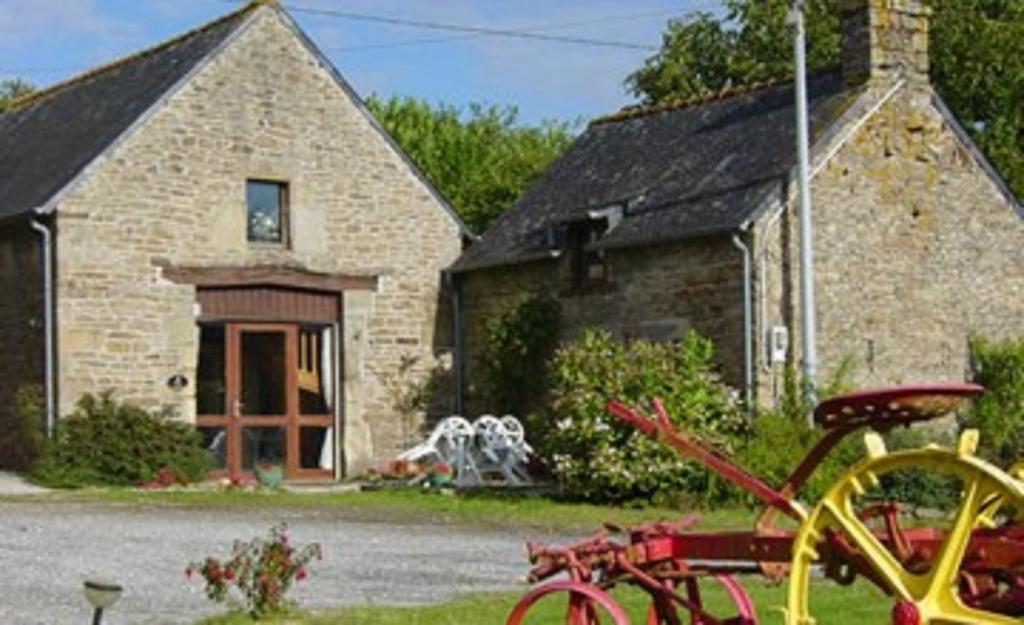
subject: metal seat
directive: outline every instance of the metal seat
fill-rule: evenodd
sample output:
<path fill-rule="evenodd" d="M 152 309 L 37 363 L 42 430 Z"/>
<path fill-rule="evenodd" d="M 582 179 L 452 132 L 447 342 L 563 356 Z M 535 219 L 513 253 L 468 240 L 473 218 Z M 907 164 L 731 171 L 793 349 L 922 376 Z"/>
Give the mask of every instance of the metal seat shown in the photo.
<path fill-rule="evenodd" d="M 983 387 L 973 384 L 952 383 L 944 384 L 911 385 L 861 391 L 840 396 L 827 400 L 818 405 L 814 412 L 814 421 L 825 429 L 858 427 L 864 426 L 885 430 L 895 426 L 935 419 L 953 412 L 984 391 Z"/>

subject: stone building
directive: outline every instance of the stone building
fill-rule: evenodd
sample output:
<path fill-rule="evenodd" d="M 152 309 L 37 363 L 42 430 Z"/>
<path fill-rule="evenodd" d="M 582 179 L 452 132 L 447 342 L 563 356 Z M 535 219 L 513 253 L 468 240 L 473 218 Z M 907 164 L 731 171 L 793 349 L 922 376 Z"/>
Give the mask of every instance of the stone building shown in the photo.
<path fill-rule="evenodd" d="M 21 99 L 0 121 L 0 403 L 25 384 L 46 385 L 53 420 L 69 412 L 82 394 L 112 389 L 118 399 L 151 408 L 167 408 L 200 427 L 223 470 L 244 471 L 260 460 L 283 464 L 290 479 L 329 479 L 388 457 L 417 436 L 424 417 L 406 398 L 440 367 L 451 366 L 451 333 L 442 271 L 461 253 L 464 228 L 450 208 L 370 115 L 355 93 L 284 10 L 272 2 L 257 2 L 174 39 Z"/>
<path fill-rule="evenodd" d="M 766 406 L 781 395 L 786 368 L 799 362 L 799 266 L 795 172 L 794 94 L 791 84 L 757 85 L 704 99 L 629 109 L 591 123 L 585 134 L 456 262 L 467 364 L 479 356 L 487 321 L 531 293 L 547 293 L 561 300 L 567 338 L 586 326 L 603 327 L 624 338 L 675 339 L 691 327 L 714 340 L 725 379 Z M 968 339 L 976 333 L 996 338 L 1024 335 L 1024 209 L 928 82 L 928 8 L 919 0 L 848 0 L 842 3 L 842 69 L 809 80 L 816 313 L 821 380 L 851 361 L 853 382 L 861 386 L 963 378 L 968 367 Z"/>

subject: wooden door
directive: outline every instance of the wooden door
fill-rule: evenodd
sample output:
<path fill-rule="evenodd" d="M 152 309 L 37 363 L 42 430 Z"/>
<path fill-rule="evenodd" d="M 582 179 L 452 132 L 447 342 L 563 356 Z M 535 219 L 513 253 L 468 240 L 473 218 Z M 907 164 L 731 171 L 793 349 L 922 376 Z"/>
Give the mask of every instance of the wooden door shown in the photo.
<path fill-rule="evenodd" d="M 223 390 L 210 398 L 197 388 L 198 427 L 205 433 L 208 447 L 218 461 L 214 475 L 238 476 L 251 473 L 260 465 L 281 465 L 287 479 L 325 479 L 333 477 L 333 380 L 327 380 L 333 370 L 326 359 L 332 359 L 326 339 L 331 331 L 330 327 L 277 323 L 227 323 L 207 330 L 215 335 L 218 327 L 222 327 L 222 341 L 204 339 L 202 349 L 214 353 L 223 345 Z M 219 363 L 215 353 L 200 354 L 200 384 L 211 378 L 209 369 L 216 369 Z M 220 410 L 221 414 L 211 414 L 211 408 Z"/>

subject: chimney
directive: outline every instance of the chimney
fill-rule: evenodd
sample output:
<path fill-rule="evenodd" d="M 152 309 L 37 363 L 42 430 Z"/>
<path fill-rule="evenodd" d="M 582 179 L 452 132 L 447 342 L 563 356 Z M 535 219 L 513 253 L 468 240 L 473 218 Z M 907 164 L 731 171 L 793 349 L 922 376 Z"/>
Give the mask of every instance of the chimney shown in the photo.
<path fill-rule="evenodd" d="M 901 76 L 918 83 L 927 82 L 929 69 L 928 46 L 930 9 L 923 0 L 841 0 L 842 60 L 844 81 L 850 85 L 891 80 Z"/>

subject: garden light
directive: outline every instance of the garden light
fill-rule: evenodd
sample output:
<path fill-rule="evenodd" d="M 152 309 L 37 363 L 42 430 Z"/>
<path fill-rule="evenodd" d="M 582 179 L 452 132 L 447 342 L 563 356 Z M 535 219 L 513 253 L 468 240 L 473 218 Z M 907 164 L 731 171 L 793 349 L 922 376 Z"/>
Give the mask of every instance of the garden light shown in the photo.
<path fill-rule="evenodd" d="M 94 609 L 92 625 L 100 625 L 102 621 L 102 616 L 104 609 L 111 607 L 120 597 L 123 591 L 122 586 L 106 580 L 99 580 L 92 579 L 84 581 L 84 593 L 87 600 Z"/>

